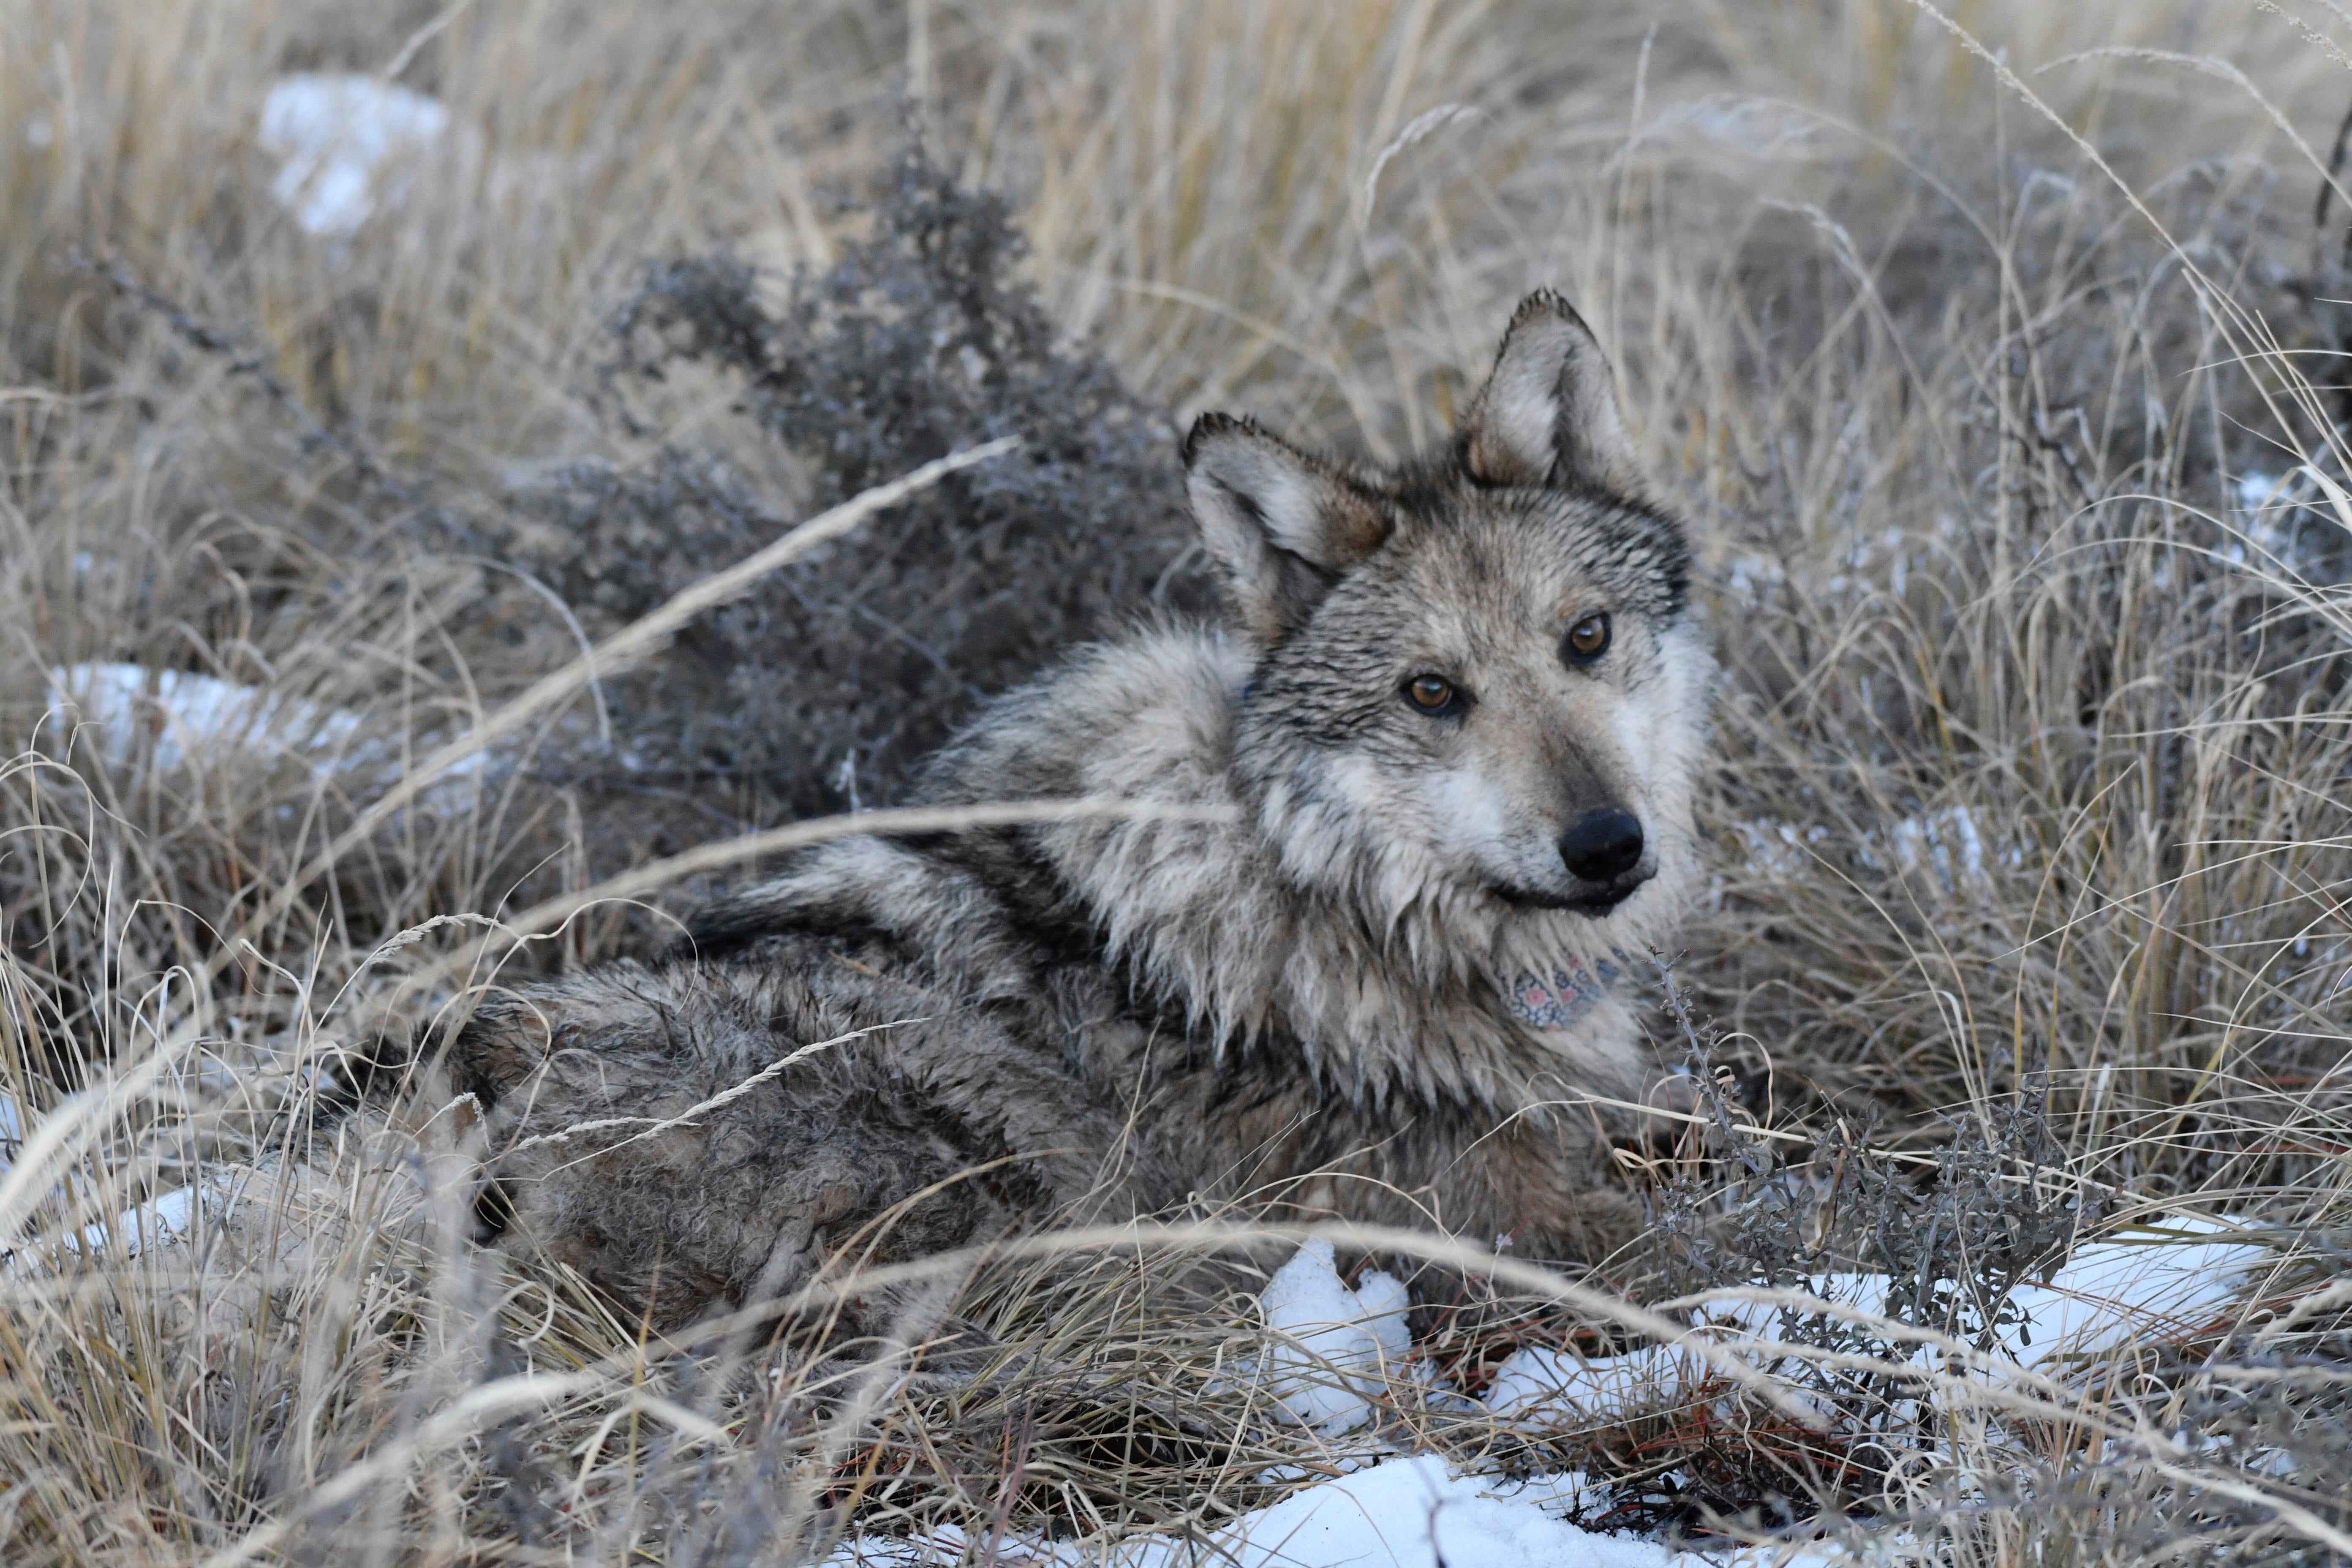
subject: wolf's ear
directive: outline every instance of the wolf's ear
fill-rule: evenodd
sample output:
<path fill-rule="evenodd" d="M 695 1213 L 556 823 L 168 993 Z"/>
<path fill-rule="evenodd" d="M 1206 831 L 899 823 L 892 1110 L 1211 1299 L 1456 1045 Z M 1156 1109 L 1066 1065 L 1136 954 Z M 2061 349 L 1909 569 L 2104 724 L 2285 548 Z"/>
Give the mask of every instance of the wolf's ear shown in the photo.
<path fill-rule="evenodd" d="M 1642 483 L 1638 462 L 1624 432 L 1608 362 L 1590 329 L 1564 299 L 1549 290 L 1538 290 L 1521 302 L 1508 327 L 1488 381 L 1470 405 L 1460 432 L 1465 464 L 1472 479 L 1483 484 L 1508 486 L 1558 485 L 1579 480 L 1636 495 Z"/>
<path fill-rule="evenodd" d="M 1197 419 L 1183 446 L 1189 496 L 1204 546 L 1220 567 L 1234 610 L 1254 637 L 1269 645 L 1304 621 L 1340 574 L 1375 550 L 1388 535 L 1389 521 L 1376 501 L 1335 466 L 1303 454 L 1249 420 L 1211 413 Z"/>

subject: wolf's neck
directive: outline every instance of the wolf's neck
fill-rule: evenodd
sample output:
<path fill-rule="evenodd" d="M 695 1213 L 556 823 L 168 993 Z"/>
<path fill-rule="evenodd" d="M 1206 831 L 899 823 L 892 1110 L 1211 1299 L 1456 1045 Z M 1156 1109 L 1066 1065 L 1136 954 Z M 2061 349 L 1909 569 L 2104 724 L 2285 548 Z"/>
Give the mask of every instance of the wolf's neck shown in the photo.
<path fill-rule="evenodd" d="M 1211 633 L 1161 632 L 1090 652 L 1064 672 L 1008 701 L 954 759 L 964 791 L 982 782 L 1215 812 L 1221 819 L 1094 819 L 1055 827 L 1039 835 L 1055 879 L 1106 940 L 1108 954 L 1153 1000 L 1220 1050 L 1296 1050 L 1321 1083 L 1352 1099 L 1412 1098 L 1506 1104 L 1557 1094 L 1577 1044 L 1564 1015 L 1550 1035 L 1514 1024 L 1515 1000 L 1531 981 L 1559 1007 L 1595 1001 L 1559 984 L 1578 977 L 1598 986 L 1623 937 L 1579 916 L 1512 911 L 1474 890 L 1425 889 L 1382 904 L 1374 889 L 1298 874 L 1304 825 L 1275 793 L 1245 788 L 1234 767 L 1234 715 L 1250 670 L 1245 653 Z M 1546 1027 L 1542 1011 L 1517 1016 Z"/>

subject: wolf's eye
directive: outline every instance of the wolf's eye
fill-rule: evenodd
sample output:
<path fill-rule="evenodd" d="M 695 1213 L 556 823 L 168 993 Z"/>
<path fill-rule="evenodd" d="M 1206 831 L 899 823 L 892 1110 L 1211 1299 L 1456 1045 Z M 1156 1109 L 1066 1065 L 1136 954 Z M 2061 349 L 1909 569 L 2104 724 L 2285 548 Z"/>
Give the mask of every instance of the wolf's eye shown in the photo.
<path fill-rule="evenodd" d="M 1442 676 L 1432 673 L 1422 673 L 1407 683 L 1406 691 L 1407 698 L 1419 710 L 1431 715 L 1444 715 L 1460 707 L 1460 695 L 1452 682 Z"/>
<path fill-rule="evenodd" d="M 1607 650 L 1612 639 L 1612 618 L 1603 611 L 1581 618 L 1570 626 L 1564 640 L 1564 653 L 1573 662 L 1591 662 Z"/>

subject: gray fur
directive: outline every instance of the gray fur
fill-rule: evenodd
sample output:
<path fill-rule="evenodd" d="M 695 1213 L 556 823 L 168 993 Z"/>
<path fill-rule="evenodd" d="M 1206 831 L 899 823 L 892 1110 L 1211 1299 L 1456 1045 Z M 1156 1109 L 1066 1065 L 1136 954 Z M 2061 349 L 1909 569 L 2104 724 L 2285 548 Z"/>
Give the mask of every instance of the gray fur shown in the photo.
<path fill-rule="evenodd" d="M 992 1233 L 1022 1215 L 1129 1215 L 1200 1199 L 1515 1237 L 1520 1256 L 1591 1259 L 1629 1238 L 1636 1210 L 1606 1169 L 1610 1116 L 1583 1099 L 1642 1100 L 1658 1079 L 1633 1013 L 1639 978 L 1618 973 L 1670 941 L 1698 878 L 1691 803 L 1713 666 L 1687 607 L 1683 531 L 1639 491 L 1600 350 L 1567 305 L 1543 293 L 1524 303 L 1462 432 L 1427 460 L 1382 474 L 1299 453 L 1250 423 L 1208 416 L 1186 443 L 1195 514 L 1230 589 L 1231 626 L 1162 626 L 1076 652 L 1062 668 L 999 700 L 931 762 L 919 797 L 933 805 L 1087 796 L 1228 808 L 1230 821 L 1100 818 L 909 841 L 842 840 L 706 912 L 687 953 L 526 989 L 481 1010 L 456 1044 L 452 1071 L 488 1105 L 493 1150 L 601 1117 L 674 1117 L 809 1042 L 891 1025 L 799 1063 L 688 1127 L 618 1143 L 630 1128 L 532 1144 L 496 1164 L 521 1235 L 663 1319 L 801 1283 L 832 1254 L 906 1258 Z M 1581 815 L 1628 810 L 1643 829 L 1640 865 L 1602 888 L 1568 871 L 1559 838 Z M 1608 651 L 1584 665 L 1565 652 L 1567 628 L 1599 610 L 1612 617 Z M 1469 694 L 1465 708 L 1431 717 L 1406 692 L 1426 672 Z"/>

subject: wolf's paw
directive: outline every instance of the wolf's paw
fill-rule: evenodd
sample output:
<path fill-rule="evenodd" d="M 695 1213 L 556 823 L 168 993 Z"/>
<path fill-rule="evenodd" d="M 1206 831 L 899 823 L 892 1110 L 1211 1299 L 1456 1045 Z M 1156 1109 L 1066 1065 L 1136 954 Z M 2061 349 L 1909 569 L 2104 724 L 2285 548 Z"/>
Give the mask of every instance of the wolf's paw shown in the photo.
<path fill-rule="evenodd" d="M 804 1294 L 812 1284 L 851 1279 L 860 1268 L 900 1260 L 959 1245 L 980 1228 L 989 1205 L 964 1184 L 954 1183 L 940 1163 L 900 1149 L 898 1159 L 876 1159 L 871 1151 L 826 1148 L 811 1152 L 803 1166 L 783 1175 L 763 1195 L 762 1210 L 776 1222 L 773 1238 L 744 1294 L 763 1300 Z"/>

